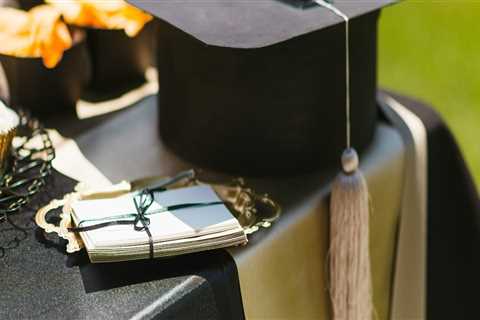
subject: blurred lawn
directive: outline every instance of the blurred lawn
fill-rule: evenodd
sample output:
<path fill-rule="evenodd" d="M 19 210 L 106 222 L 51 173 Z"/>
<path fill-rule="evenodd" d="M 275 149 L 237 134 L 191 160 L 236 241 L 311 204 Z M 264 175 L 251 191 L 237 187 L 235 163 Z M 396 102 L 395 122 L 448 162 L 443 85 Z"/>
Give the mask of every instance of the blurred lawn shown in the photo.
<path fill-rule="evenodd" d="M 461 147 L 478 186 L 480 187 L 480 1 L 454 1 L 409 0 L 385 9 L 380 20 L 379 65 L 379 81 L 381 86 L 417 97 L 435 106 L 452 129 Z"/>

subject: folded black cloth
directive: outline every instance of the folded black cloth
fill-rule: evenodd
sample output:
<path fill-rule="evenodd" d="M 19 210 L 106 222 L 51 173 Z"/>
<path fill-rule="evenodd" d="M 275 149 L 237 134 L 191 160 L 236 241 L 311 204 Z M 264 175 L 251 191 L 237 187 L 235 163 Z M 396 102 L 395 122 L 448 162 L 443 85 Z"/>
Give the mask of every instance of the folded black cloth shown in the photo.
<path fill-rule="evenodd" d="M 407 97 L 394 94 L 395 98 L 420 118 L 427 130 L 428 140 L 428 230 L 427 259 L 427 319 L 475 319 L 479 317 L 478 304 L 478 288 L 480 284 L 480 200 L 479 195 L 456 141 L 449 129 L 438 113 L 425 104 Z"/>

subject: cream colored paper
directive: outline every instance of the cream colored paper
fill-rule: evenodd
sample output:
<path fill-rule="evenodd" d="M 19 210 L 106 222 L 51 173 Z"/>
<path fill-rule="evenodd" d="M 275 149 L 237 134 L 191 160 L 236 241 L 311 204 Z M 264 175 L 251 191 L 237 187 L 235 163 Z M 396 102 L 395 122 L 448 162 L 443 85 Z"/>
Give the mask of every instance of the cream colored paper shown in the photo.
<path fill-rule="evenodd" d="M 247 242 L 246 236 L 239 223 L 228 209 L 222 204 L 208 206 L 185 208 L 178 210 L 153 213 L 167 206 L 189 203 L 216 202 L 221 200 L 211 187 L 203 185 L 165 191 L 155 195 L 155 200 L 147 210 L 147 214 L 153 247 L 154 256 L 166 256 L 243 244 Z M 140 232 L 134 229 L 132 225 L 113 225 L 80 233 L 92 262 L 123 261 L 127 260 L 148 258 L 150 254 L 149 238 L 146 232 Z M 135 194 L 131 193 L 121 196 L 107 199 L 87 200 L 81 200 L 72 204 L 72 215 L 76 223 L 84 227 L 114 220 L 133 220 L 133 217 L 124 217 L 137 213 L 134 203 Z"/>
<path fill-rule="evenodd" d="M 238 222 L 223 204 L 203 207 L 184 209 L 176 211 L 167 211 L 160 214 L 147 215 L 151 222 L 149 227 L 154 241 L 158 242 L 205 235 L 218 232 L 223 232 L 240 226 Z M 72 205 L 75 222 L 98 218 L 102 219 L 136 212 L 132 193 L 116 198 L 78 201 Z M 145 234 L 134 230 L 130 225 L 119 225 L 87 232 L 93 246 L 100 247 L 113 247 L 119 245 L 129 245 L 148 244 L 148 239 Z M 205 186 L 196 186 L 163 192 L 162 197 L 177 197 L 176 203 L 189 202 L 214 202 L 220 200 L 211 187 Z M 162 209 L 162 202 L 154 201 L 146 213 Z M 85 223 L 81 226 L 95 225 L 98 221 Z M 105 222 L 109 220 L 101 220 Z"/>
<path fill-rule="evenodd" d="M 84 184 L 84 185 L 99 188 L 110 186 L 111 182 L 87 159 L 85 157 L 74 140 L 63 137 L 57 130 L 51 129 L 47 129 L 48 133 L 55 149 L 55 154 L 56 156 L 52 163 L 53 168 L 66 176 Z M 41 138 L 38 136 L 29 141 L 28 147 L 42 148 L 42 143 Z M 14 138 L 13 145 L 21 143 L 21 138 Z"/>
<path fill-rule="evenodd" d="M 74 140 L 63 137 L 56 130 L 50 129 L 48 132 L 52 141 L 56 154 L 56 156 L 52 163 L 55 169 L 65 175 L 73 179 L 92 187 L 99 188 L 106 186 L 110 186 L 111 182 L 87 159 L 86 159 Z"/>

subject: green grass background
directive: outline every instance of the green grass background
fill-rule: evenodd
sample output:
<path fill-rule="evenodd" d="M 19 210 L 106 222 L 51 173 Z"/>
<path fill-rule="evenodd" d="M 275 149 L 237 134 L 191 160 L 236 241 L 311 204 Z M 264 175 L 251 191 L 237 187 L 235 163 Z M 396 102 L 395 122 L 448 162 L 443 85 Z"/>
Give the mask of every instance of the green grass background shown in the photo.
<path fill-rule="evenodd" d="M 383 10 L 380 22 L 379 45 L 379 81 L 380 85 L 418 98 L 433 105 L 440 113 L 453 131 L 475 178 L 477 186 L 480 186 L 480 1 L 447 0 L 443 1 L 425 0 L 407 0 Z"/>

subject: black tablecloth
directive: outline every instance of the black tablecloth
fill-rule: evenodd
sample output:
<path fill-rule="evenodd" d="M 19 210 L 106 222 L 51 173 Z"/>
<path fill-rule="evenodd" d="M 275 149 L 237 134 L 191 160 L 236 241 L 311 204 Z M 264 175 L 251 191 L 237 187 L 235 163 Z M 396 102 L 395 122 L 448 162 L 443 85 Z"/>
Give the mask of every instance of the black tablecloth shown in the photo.
<path fill-rule="evenodd" d="M 0 319 L 34 318 L 39 319 L 90 318 L 115 319 L 121 318 L 232 319 L 244 317 L 235 263 L 226 251 L 220 250 L 160 260 L 98 265 L 90 264 L 85 253 L 65 255 L 63 241 L 53 236 L 45 234 L 33 225 L 31 219 L 37 208 L 73 189 L 75 182 L 55 171 L 45 192 L 37 197 L 31 207 L 13 218 L 17 223 L 31 228 L 26 239 L 21 241 L 0 260 Z M 480 283 L 478 250 L 480 246 L 479 230 L 480 202 L 477 191 L 453 137 L 444 123 L 432 109 L 421 103 L 405 97 L 396 96 L 403 104 L 421 118 L 428 132 L 428 319 L 471 319 L 477 316 L 475 290 Z M 112 114 L 80 122 L 69 119 L 53 118 L 45 119 L 48 125 L 58 129 L 64 136 L 75 137 L 79 133 L 94 129 L 96 125 L 111 117 L 122 117 L 123 110 Z M 5 245 L 18 234 L 4 223 L 0 226 L 0 245 Z"/>
<path fill-rule="evenodd" d="M 243 319 L 243 313 L 236 269 L 231 257 L 223 250 L 188 255 L 169 259 L 136 261 L 127 263 L 91 264 L 84 251 L 76 254 L 65 255 L 65 241 L 42 232 L 31 220 L 36 208 L 47 203 L 51 198 L 61 198 L 65 193 L 73 190 L 76 182 L 55 171 L 49 181 L 49 186 L 45 193 L 37 197 L 29 209 L 24 211 L 13 219 L 18 225 L 31 228 L 27 238 L 5 252 L 5 256 L 0 259 L 0 319 L 22 319 L 26 318 L 45 319 L 107 319 L 130 318 L 135 315 L 142 319 L 158 315 L 163 319 Z M 9 224 L 3 224 L 0 230 L 4 244 L 23 234 L 13 231 Z M 129 290 L 127 286 L 144 282 L 145 286 Z M 125 290 L 108 290 L 123 287 Z"/>
<path fill-rule="evenodd" d="M 429 319 L 474 319 L 480 316 L 477 305 L 478 288 L 480 284 L 480 197 L 460 151 L 452 134 L 437 112 L 425 104 L 404 96 L 394 95 L 400 102 L 419 117 L 426 127 L 428 136 L 428 234 L 427 257 L 427 315 Z"/>

